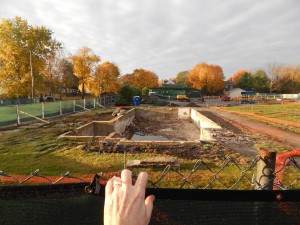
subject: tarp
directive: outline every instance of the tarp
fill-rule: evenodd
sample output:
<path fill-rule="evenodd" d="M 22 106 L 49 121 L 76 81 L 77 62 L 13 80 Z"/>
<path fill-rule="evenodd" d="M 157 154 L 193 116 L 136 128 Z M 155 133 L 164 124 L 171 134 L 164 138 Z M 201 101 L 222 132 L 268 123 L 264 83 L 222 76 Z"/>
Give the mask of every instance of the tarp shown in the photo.
<path fill-rule="evenodd" d="M 153 213 L 150 224 L 155 224 L 159 225 L 166 224 L 180 224 L 223 225 L 227 224 L 232 225 L 238 225 L 243 224 L 252 225 L 290 225 L 300 224 L 300 190 L 292 191 L 239 191 L 217 190 L 175 189 L 152 189 L 147 189 L 147 194 L 154 194 L 156 197 Z M 96 194 L 85 194 L 84 187 L 88 184 L 66 184 L 62 185 L 34 186 L 18 186 L 0 187 L 0 225 L 7 225 L 27 224 L 34 225 L 51 225 L 55 224 L 64 225 L 95 225 L 103 224 L 104 186 L 100 185 L 100 192 Z"/>

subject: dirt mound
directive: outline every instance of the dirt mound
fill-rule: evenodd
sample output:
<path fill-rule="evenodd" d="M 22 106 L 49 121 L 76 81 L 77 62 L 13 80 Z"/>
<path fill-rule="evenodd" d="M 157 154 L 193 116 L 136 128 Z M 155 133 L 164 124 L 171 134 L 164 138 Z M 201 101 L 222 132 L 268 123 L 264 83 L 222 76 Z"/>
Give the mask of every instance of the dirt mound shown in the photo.
<path fill-rule="evenodd" d="M 155 95 L 150 95 L 152 96 L 147 96 L 143 99 L 142 103 L 147 104 L 151 104 L 161 106 L 165 106 L 169 104 L 168 102 L 162 99 Z"/>
<path fill-rule="evenodd" d="M 191 102 L 189 103 L 184 107 L 199 107 L 195 102 Z"/>

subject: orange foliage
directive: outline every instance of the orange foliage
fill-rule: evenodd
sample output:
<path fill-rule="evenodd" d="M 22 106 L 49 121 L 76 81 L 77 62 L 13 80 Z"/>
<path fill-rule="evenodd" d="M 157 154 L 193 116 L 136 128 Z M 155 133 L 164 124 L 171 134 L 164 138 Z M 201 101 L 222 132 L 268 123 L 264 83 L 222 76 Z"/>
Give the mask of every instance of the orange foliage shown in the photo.
<path fill-rule="evenodd" d="M 238 82 L 245 73 L 246 75 L 247 71 L 245 70 L 240 70 L 236 72 L 229 80 L 230 80 L 235 84 L 239 83 Z"/>
<path fill-rule="evenodd" d="M 128 85 L 129 83 L 130 75 L 132 74 L 124 74 L 126 75 L 122 75 L 119 79 L 119 83 L 122 85 Z"/>
<path fill-rule="evenodd" d="M 187 77 L 186 83 L 190 83 L 194 88 L 198 88 L 203 90 L 203 92 L 210 93 L 215 93 L 223 90 L 225 86 L 224 83 L 224 77 L 222 69 L 219 65 L 208 64 L 204 63 L 200 63 L 193 67 L 193 68 L 189 73 Z"/>
<path fill-rule="evenodd" d="M 132 74 L 122 76 L 121 80 L 126 83 L 131 85 L 136 88 L 141 89 L 142 89 L 145 87 L 149 88 L 158 87 L 158 78 L 156 74 L 150 71 L 149 71 L 142 69 L 135 69 Z"/>
<path fill-rule="evenodd" d="M 93 79 L 91 85 L 91 89 L 95 96 L 101 96 L 101 93 L 106 92 L 114 92 L 116 93 L 119 88 L 118 78 L 120 74 L 119 72 L 119 68 L 114 64 L 110 62 L 107 61 L 97 66 L 93 76 Z"/>

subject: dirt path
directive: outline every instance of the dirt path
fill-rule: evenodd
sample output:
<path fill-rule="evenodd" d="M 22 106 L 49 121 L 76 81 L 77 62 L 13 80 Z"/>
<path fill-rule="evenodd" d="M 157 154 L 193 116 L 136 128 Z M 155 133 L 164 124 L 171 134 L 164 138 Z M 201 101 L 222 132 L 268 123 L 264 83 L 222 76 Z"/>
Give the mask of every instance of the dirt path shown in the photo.
<path fill-rule="evenodd" d="M 208 108 L 204 110 L 209 111 L 214 113 L 214 114 L 223 118 L 226 120 L 230 121 L 234 124 L 235 123 L 239 126 L 240 126 L 245 130 L 251 133 L 255 134 L 259 133 L 274 140 L 287 144 L 293 147 L 298 148 L 300 147 L 300 135 L 287 131 L 282 130 L 262 123 L 245 118 L 233 113 L 218 110 L 209 108 Z"/>

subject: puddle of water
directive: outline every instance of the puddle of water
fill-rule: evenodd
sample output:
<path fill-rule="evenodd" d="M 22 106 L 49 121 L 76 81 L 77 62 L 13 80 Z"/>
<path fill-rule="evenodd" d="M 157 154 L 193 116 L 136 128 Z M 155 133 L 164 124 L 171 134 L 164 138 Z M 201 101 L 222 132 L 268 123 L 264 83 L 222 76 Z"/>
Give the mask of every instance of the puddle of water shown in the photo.
<path fill-rule="evenodd" d="M 165 137 L 157 135 L 158 136 L 154 135 L 146 135 L 134 134 L 130 140 L 135 141 L 169 141 L 169 139 Z"/>

